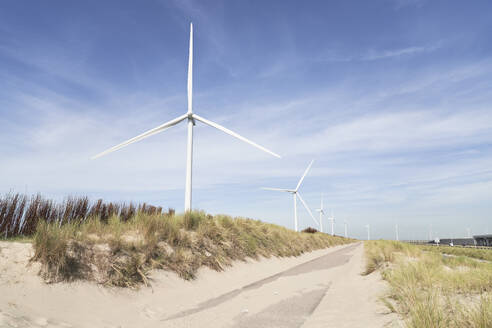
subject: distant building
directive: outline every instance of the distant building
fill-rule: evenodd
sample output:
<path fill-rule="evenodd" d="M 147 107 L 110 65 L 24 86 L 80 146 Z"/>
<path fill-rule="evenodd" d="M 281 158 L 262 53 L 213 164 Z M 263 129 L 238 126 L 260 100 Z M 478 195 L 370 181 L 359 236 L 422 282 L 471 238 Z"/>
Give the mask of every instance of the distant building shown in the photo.
<path fill-rule="evenodd" d="M 484 235 L 474 235 L 473 237 L 476 242 L 476 245 L 479 246 L 492 246 L 492 234 L 488 234 Z"/>
<path fill-rule="evenodd" d="M 447 245 L 456 246 L 492 246 L 492 234 L 487 234 L 483 235 L 474 235 L 473 238 L 447 238 L 441 239 L 435 238 L 437 239 L 429 241 L 426 243 L 433 244 Z"/>
<path fill-rule="evenodd" d="M 439 239 L 439 244 L 442 245 L 461 246 L 475 246 L 476 240 L 473 238 L 442 238 L 444 239 Z M 436 241 L 435 240 L 428 242 L 431 243 L 436 243 Z"/>

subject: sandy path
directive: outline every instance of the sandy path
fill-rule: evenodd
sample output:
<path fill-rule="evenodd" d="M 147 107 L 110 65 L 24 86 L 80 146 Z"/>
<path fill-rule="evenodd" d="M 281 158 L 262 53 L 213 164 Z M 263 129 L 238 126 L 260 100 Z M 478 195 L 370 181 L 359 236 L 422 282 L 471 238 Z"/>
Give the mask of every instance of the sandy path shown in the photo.
<path fill-rule="evenodd" d="M 374 328 L 381 327 L 403 327 L 402 323 L 399 319 L 397 315 L 388 313 L 388 309 L 379 302 L 379 297 L 385 293 L 388 287 L 377 272 L 367 276 L 361 276 L 360 273 L 364 271 L 364 262 L 363 245 L 358 246 L 349 262 L 345 265 L 334 269 L 327 273 L 326 278 L 333 282 L 318 306 L 304 323 L 301 328 L 328 327 L 335 327 L 339 328 L 354 327 Z"/>
<path fill-rule="evenodd" d="M 316 251 L 296 258 L 278 259 L 265 259 L 251 263 L 237 263 L 225 272 L 219 273 L 205 269 L 200 271 L 198 279 L 191 282 L 183 281 L 172 273 L 161 271 L 153 273 L 153 287 L 136 291 L 105 288 L 88 283 L 80 283 L 46 285 L 36 276 L 37 266 L 25 267 L 31 251 L 30 244 L 0 243 L 0 327 L 316 327 L 383 327 L 388 322 L 394 320 L 393 316 L 379 314 L 383 308 L 374 301 L 385 287 L 375 274 L 365 278 L 360 276 L 362 261 L 362 245 L 337 246 L 329 249 Z"/>

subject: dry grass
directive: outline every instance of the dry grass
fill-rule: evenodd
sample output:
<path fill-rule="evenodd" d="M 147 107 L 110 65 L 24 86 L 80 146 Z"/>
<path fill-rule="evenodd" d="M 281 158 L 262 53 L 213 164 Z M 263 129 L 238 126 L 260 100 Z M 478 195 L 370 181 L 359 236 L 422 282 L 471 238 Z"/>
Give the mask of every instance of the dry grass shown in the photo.
<path fill-rule="evenodd" d="M 492 249 L 467 248 L 463 247 L 453 247 L 444 245 L 442 246 L 420 246 L 423 250 L 428 251 L 459 256 L 464 256 L 468 257 L 492 262 Z"/>
<path fill-rule="evenodd" d="M 202 212 L 193 212 L 181 215 L 146 214 L 139 212 L 132 218 L 125 221 L 115 214 L 104 221 L 94 218 L 79 222 L 69 223 L 61 225 L 40 221 L 34 239 L 35 254 L 32 260 L 42 262 L 42 277 L 51 282 L 85 279 L 112 286 L 131 287 L 150 283 L 149 273 L 154 269 L 163 269 L 173 271 L 185 279 L 194 279 L 197 271 L 202 265 L 219 271 L 236 260 L 244 260 L 248 258 L 297 256 L 305 252 L 340 244 L 352 242 L 352 240 L 320 233 L 298 233 L 279 226 L 249 219 L 228 217 L 224 215 L 212 216 Z"/>
<path fill-rule="evenodd" d="M 394 241 L 372 241 L 365 243 L 366 263 L 366 269 L 364 274 L 369 274 L 378 269 L 385 264 L 394 262 L 398 256 L 417 257 L 421 255 L 420 251 L 414 247 L 410 245 Z"/>
<path fill-rule="evenodd" d="M 163 207 L 156 207 L 144 203 L 137 206 L 133 204 L 117 203 L 110 202 L 106 203 L 101 199 L 91 203 L 87 197 L 67 197 L 62 203 L 57 203 L 52 200 L 46 199 L 39 194 L 30 196 L 18 194 L 7 194 L 0 198 L 0 238 L 10 238 L 22 236 L 33 236 L 40 221 L 61 225 L 84 222 L 88 220 L 96 218 L 103 222 L 107 222 L 110 217 L 116 215 L 123 221 L 127 221 L 131 219 L 139 213 L 152 214 L 163 214 Z M 167 214 L 174 214 L 174 210 L 170 208 Z"/>
<path fill-rule="evenodd" d="M 435 250 L 431 252 L 424 252 L 421 247 L 390 241 L 374 241 L 365 243 L 368 271 L 381 268 L 383 278 L 388 281 L 391 287 L 391 292 L 386 303 L 391 305 L 390 310 L 397 312 L 405 318 L 406 326 L 414 328 L 439 327 L 492 327 L 492 264 L 487 262 L 479 262 L 473 259 L 465 257 L 448 257 Z"/>

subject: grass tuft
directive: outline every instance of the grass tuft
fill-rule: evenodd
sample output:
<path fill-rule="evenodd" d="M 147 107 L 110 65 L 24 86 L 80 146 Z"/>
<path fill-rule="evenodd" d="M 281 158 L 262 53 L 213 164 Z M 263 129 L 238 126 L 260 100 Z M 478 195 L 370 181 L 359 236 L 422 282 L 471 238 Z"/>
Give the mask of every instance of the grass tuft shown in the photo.
<path fill-rule="evenodd" d="M 136 287 L 142 284 L 149 284 L 149 274 L 154 269 L 164 269 L 176 272 L 183 279 L 194 279 L 199 268 L 205 266 L 218 271 L 222 270 L 236 260 L 243 260 L 247 258 L 297 256 L 305 252 L 340 244 L 352 242 L 353 240 L 319 233 L 309 234 L 295 232 L 279 226 L 249 219 L 228 217 L 224 215 L 212 216 L 202 211 L 190 212 L 183 215 L 173 215 L 156 211 L 152 214 L 139 212 L 130 219 L 114 214 L 102 220 L 97 217 L 92 217 L 84 221 L 63 224 L 39 222 L 34 238 L 35 255 L 32 260 L 42 262 L 42 276 L 51 281 L 69 281 L 75 279 L 85 279 L 112 286 L 125 287 Z"/>
<path fill-rule="evenodd" d="M 439 327 L 481 327 L 492 327 L 492 263 L 476 261 L 477 256 L 446 256 L 447 249 L 436 247 L 428 250 L 424 247 L 389 241 L 371 241 L 365 243 L 365 249 L 367 262 L 365 274 L 381 269 L 382 277 L 390 283 L 391 291 L 385 303 L 391 311 L 397 312 L 404 317 L 406 326 L 414 328 Z M 467 250 L 468 254 L 479 250 Z"/>

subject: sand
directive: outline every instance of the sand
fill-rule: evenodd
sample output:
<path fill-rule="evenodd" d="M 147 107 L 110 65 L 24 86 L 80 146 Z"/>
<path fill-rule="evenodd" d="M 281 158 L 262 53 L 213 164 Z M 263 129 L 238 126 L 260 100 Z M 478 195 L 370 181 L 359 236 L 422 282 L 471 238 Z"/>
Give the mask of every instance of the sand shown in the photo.
<path fill-rule="evenodd" d="M 39 267 L 36 263 L 29 265 L 32 249 L 30 243 L 0 242 L 0 327 L 373 327 L 398 326 L 398 321 L 394 314 L 388 314 L 383 305 L 378 302 L 378 297 L 388 288 L 376 273 L 365 277 L 361 276 L 363 261 L 363 244 L 344 245 L 312 252 L 296 258 L 271 258 L 258 261 L 238 262 L 223 273 L 201 268 L 195 281 L 184 281 L 172 272 L 156 271 L 152 273 L 152 287 L 143 287 L 138 290 L 105 287 L 86 282 L 45 284 L 37 274 Z"/>

